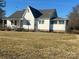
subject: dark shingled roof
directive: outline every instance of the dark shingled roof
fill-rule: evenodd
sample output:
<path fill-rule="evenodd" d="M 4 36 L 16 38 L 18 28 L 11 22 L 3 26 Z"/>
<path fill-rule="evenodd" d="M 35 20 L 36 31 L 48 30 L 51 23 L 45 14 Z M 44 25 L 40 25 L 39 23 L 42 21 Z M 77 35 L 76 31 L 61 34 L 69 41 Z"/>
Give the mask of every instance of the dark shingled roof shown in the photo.
<path fill-rule="evenodd" d="M 30 6 L 29 6 L 35 18 L 53 18 L 57 17 L 57 14 L 56 9 L 50 9 L 38 10 Z"/>
<path fill-rule="evenodd" d="M 56 9 L 43 9 L 45 10 L 40 10 L 40 11 L 42 14 L 40 18 L 53 18 L 57 17 Z"/>
<path fill-rule="evenodd" d="M 28 7 L 30 8 L 32 12 L 34 17 L 37 18 L 56 18 L 57 16 L 56 9 L 50 9 L 38 10 L 30 6 Z M 25 9 L 21 11 L 17 11 L 7 18 L 22 18 L 22 17 L 24 13 Z"/>
<path fill-rule="evenodd" d="M 59 17 L 55 18 L 50 20 L 67 20 L 67 19 Z"/>
<path fill-rule="evenodd" d="M 40 11 L 30 6 L 29 7 L 31 10 L 34 17 L 37 18 L 41 16 L 42 14 Z"/>
<path fill-rule="evenodd" d="M 17 11 L 10 16 L 8 17 L 11 18 L 22 18 L 22 17 L 24 13 L 25 9 L 21 11 Z"/>

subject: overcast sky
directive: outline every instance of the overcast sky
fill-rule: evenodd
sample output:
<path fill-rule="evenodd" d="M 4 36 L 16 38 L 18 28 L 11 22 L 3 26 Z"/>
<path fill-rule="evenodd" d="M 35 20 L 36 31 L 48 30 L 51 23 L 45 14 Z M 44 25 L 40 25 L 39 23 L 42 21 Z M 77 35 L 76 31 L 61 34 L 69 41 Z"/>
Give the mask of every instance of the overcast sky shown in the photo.
<path fill-rule="evenodd" d="M 6 0 L 6 16 L 8 16 L 15 12 L 17 10 L 21 10 L 25 8 L 29 5 L 37 9 L 56 9 L 59 17 L 67 17 L 67 16 L 72 9 L 72 7 L 73 7 L 78 4 L 79 4 L 79 0 Z"/>

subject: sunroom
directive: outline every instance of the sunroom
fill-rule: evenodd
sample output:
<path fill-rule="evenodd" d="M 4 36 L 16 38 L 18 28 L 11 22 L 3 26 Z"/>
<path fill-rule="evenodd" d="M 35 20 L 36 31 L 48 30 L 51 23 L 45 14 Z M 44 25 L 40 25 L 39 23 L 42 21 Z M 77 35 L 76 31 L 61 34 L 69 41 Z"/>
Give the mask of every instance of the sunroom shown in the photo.
<path fill-rule="evenodd" d="M 65 32 L 66 31 L 67 21 L 66 19 L 62 18 L 54 18 L 56 19 L 51 19 L 50 22 L 50 31 L 59 32 Z"/>

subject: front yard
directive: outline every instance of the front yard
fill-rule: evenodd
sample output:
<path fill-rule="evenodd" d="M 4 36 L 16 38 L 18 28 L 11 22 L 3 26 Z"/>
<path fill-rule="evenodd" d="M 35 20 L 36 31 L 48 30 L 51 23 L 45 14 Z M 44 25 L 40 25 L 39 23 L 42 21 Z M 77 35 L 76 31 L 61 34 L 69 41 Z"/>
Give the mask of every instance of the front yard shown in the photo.
<path fill-rule="evenodd" d="M 79 39 L 78 37 L 79 35 L 73 34 L 57 33 L 53 33 L 37 32 L 13 32 L 9 31 L 11 32 L 4 31 L 0 31 L 0 59 L 79 59 Z"/>

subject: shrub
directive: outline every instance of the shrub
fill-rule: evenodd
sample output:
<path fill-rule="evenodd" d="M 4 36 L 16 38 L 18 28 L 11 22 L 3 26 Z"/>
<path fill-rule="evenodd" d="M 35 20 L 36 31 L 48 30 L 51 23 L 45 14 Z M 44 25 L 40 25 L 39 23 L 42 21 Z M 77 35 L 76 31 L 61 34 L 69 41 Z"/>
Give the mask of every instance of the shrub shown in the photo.
<path fill-rule="evenodd" d="M 22 28 L 17 28 L 16 31 L 24 31 L 24 29 Z"/>

